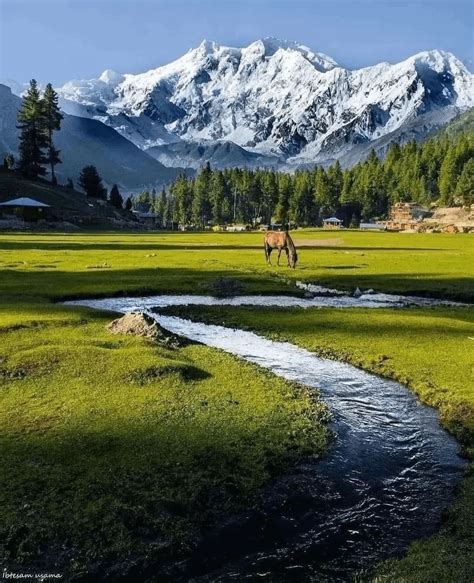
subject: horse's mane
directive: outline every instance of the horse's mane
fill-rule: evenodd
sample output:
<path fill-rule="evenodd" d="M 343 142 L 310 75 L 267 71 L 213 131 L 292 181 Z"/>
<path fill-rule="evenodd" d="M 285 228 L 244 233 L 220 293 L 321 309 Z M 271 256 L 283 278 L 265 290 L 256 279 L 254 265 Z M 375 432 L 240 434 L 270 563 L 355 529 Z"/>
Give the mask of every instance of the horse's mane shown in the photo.
<path fill-rule="evenodd" d="M 297 253 L 296 248 L 292 239 L 288 231 L 286 233 L 287 240 L 287 244 L 289 251 L 293 256 L 295 261 L 297 260 Z"/>

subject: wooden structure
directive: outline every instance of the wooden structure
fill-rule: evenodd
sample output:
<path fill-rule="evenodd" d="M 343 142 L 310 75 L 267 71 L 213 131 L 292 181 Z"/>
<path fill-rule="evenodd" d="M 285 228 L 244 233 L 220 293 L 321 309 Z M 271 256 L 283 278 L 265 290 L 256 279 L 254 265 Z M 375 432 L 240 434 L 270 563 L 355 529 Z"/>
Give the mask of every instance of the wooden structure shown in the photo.
<path fill-rule="evenodd" d="M 4 213 L 13 214 L 27 222 L 35 222 L 42 218 L 47 219 L 47 209 L 51 208 L 49 205 L 28 197 L 21 197 L 0 203 L 0 212 Z"/>
<path fill-rule="evenodd" d="M 329 217 L 331 218 L 323 219 L 323 224 L 324 228 L 333 229 L 338 229 L 342 227 L 342 220 L 339 219 L 335 217 Z"/>
<path fill-rule="evenodd" d="M 388 230 L 415 230 L 415 228 L 425 217 L 429 215 L 429 211 L 416 202 L 398 202 L 391 206 L 389 220 L 384 222 L 385 225 Z"/>

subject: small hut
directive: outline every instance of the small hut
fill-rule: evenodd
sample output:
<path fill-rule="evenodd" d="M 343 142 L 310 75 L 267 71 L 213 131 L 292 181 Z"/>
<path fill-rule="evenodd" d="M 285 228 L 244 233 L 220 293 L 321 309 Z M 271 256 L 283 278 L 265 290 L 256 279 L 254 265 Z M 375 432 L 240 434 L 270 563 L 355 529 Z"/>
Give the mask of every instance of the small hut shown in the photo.
<path fill-rule="evenodd" d="M 34 199 L 27 197 L 21 197 L 0 203 L 0 212 L 11 214 L 14 214 L 25 221 L 30 222 L 35 222 L 42 218 L 46 218 L 46 209 L 50 208 L 50 205 L 46 204 Z"/>
<path fill-rule="evenodd" d="M 323 219 L 323 222 L 324 228 L 331 229 L 338 229 L 342 227 L 342 220 L 339 219 L 335 217 L 329 217 L 331 218 Z"/>

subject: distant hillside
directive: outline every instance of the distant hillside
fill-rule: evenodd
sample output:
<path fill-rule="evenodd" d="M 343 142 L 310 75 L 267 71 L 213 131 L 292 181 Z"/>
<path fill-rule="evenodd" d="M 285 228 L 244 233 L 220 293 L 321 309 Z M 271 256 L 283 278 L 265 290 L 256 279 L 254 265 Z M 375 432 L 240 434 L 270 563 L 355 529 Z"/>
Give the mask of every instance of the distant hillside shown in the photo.
<path fill-rule="evenodd" d="M 34 181 L 23 178 L 15 172 L 7 171 L 0 169 L 0 202 L 22 197 L 29 197 L 49 205 L 53 213 L 58 220 L 69 222 L 82 227 L 128 227 L 136 226 L 136 221 L 130 213 L 116 209 L 104 201 L 99 201 L 90 198 L 80 192 L 61 186 L 54 186 L 43 180 Z"/>
<path fill-rule="evenodd" d="M 444 126 L 440 131 L 434 134 L 440 136 L 446 135 L 451 138 L 455 138 L 463 134 L 469 134 L 474 135 L 474 108 L 472 108 L 457 117 Z"/>
<path fill-rule="evenodd" d="M 63 120 L 61 129 L 55 136 L 55 144 L 60 150 L 62 163 L 57 166 L 58 181 L 65 182 L 69 176 L 76 182 L 82 167 L 93 163 L 109 187 L 116 183 L 122 191 L 128 192 L 154 186 L 158 187 L 169 183 L 177 176 L 179 169 L 165 167 L 157 160 L 140 149 L 112 128 L 96 120 L 65 115 Z M 4 155 L 11 152 L 16 156 L 18 147 L 17 112 L 21 104 L 21 99 L 12 93 L 9 87 L 0 84 L 0 155 L 2 160 Z"/>
<path fill-rule="evenodd" d="M 276 167 L 282 162 L 277 156 L 267 156 L 248 151 L 232 142 L 214 142 L 210 141 L 192 142 L 183 141 L 147 148 L 146 152 L 168 167 L 180 167 L 185 159 L 188 166 L 195 169 L 199 169 L 209 162 L 213 168 L 217 169 L 243 167 L 251 168 L 262 167 Z"/>

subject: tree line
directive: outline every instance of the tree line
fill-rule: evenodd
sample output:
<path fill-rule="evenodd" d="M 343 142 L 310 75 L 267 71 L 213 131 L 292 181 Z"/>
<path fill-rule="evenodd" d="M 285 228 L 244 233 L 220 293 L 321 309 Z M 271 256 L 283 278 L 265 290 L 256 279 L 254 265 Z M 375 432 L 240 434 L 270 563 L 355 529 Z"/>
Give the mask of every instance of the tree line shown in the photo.
<path fill-rule="evenodd" d="M 17 116 L 19 135 L 19 159 L 16 166 L 19 172 L 27 178 L 36 179 L 46 175 L 48 166 L 51 176 L 51 183 L 58 184 L 54 168 L 61 163 L 60 152 L 55 146 L 53 139 L 54 132 L 60 130 L 63 116 L 59 107 L 58 96 L 51 84 L 47 84 L 45 90 L 41 94 L 36 80 L 32 79 L 25 95 L 22 100 L 22 104 Z M 90 165 L 83 168 L 78 179 L 78 184 L 89 197 L 106 200 L 119 209 L 125 206 L 125 210 L 131 210 L 131 200 L 127 199 L 125 203 L 117 187 L 114 183 L 108 198 L 106 189 L 95 165 Z M 4 160 L 4 168 L 12 171 L 15 167 L 15 160 L 12 154 L 8 154 Z M 71 189 L 75 188 L 72 179 L 68 177 L 66 186 Z"/>
<path fill-rule="evenodd" d="M 124 201 L 116 185 L 112 186 L 109 196 L 96 167 L 92 165 L 83 168 L 77 183 L 89 197 L 106 200 L 116 207 L 156 213 L 158 223 L 165 227 L 176 224 L 191 225 L 202 228 L 210 224 L 235 223 L 255 224 L 277 222 L 305 226 L 320 225 L 324 218 L 335 215 L 347 226 L 358 224 L 362 220 L 370 220 L 386 217 L 392 203 L 399 201 L 413 201 L 427 206 L 434 202 L 446 206 L 461 204 L 469 207 L 474 201 L 474 137 L 473 133 L 453 136 L 445 134 L 420 144 L 413 140 L 403 146 L 394 143 L 390 146 L 384 159 L 380 160 L 373 149 L 367 159 L 351 168 L 343 170 L 337 161 L 327 168 L 317 166 L 310 170 L 298 170 L 291 174 L 268 169 L 252 169 L 241 168 L 218 170 L 207 165 L 193 178 L 180 174 L 170 186 L 159 193 L 147 190 Z M 60 152 L 54 145 L 54 133 L 60 129 L 63 117 L 58 104 L 58 95 L 49 83 L 42 94 L 33 78 L 18 113 L 19 145 L 18 171 L 30 178 L 44 176 L 49 168 L 52 182 L 56 184 L 55 166 L 61 163 Z M 15 163 L 12 154 L 4 159 L 5 168 L 13 169 Z M 66 186 L 74 188 L 73 181 L 69 178 Z"/>
<path fill-rule="evenodd" d="M 413 140 L 403 146 L 395 143 L 390 146 L 384 159 L 380 160 L 372 149 L 368 159 L 344 171 L 337 161 L 327 168 L 317 167 L 311 170 L 298 170 L 292 174 L 265 169 L 212 169 L 208 163 L 193 179 L 180 174 L 168 189 L 160 193 L 145 191 L 134 197 L 133 206 L 139 210 L 155 212 L 159 222 L 164 226 L 176 223 L 201 227 L 206 225 L 237 222 L 246 224 L 291 223 L 303 226 L 320 225 L 323 219 L 335 215 L 347 226 L 358 224 L 361 220 L 365 221 L 387 217 L 391 204 L 400 201 L 414 201 L 426 206 L 436 202 L 442 206 L 462 205 L 469 206 L 474 203 L 474 139 L 471 134 L 453 138 L 445 135 L 419 144 Z"/>

